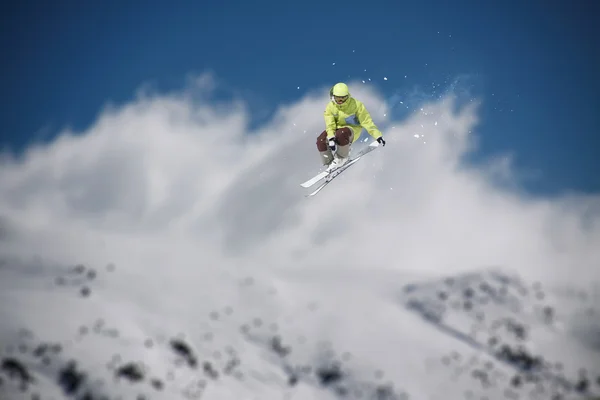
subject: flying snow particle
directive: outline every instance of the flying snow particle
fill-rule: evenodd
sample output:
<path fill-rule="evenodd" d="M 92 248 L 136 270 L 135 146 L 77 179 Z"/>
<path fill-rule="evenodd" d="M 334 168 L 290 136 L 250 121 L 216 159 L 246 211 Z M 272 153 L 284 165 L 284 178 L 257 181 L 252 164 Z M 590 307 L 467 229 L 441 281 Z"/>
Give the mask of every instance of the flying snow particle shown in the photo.
<path fill-rule="evenodd" d="M 300 89 L 299 85 L 297 88 L 298 89 Z"/>
<path fill-rule="evenodd" d="M 337 63 L 333 62 L 332 65 L 335 65 Z"/>
<path fill-rule="evenodd" d="M 415 134 L 413 135 L 415 138 L 419 138 L 419 134 Z"/>
<path fill-rule="evenodd" d="M 434 125 L 437 126 L 437 121 L 435 121 Z"/>
<path fill-rule="evenodd" d="M 384 77 L 384 80 L 388 80 L 388 78 L 386 77 Z"/>

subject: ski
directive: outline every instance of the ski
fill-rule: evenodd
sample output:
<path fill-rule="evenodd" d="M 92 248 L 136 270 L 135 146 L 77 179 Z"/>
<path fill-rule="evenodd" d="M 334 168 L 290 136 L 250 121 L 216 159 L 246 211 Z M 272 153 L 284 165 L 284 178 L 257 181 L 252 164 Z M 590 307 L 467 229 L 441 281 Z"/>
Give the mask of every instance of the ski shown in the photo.
<path fill-rule="evenodd" d="M 339 169 L 332 172 L 321 185 L 318 186 L 314 191 L 310 193 L 305 195 L 305 197 L 311 197 L 317 194 L 318 193 L 326 186 L 336 177 L 338 176 L 344 171 L 359 160 L 362 156 L 362 155 L 355 158 L 347 163 L 342 167 Z"/>
<path fill-rule="evenodd" d="M 325 182 L 318 186 L 314 191 L 310 193 L 305 195 L 305 197 L 310 197 L 314 196 L 327 186 L 334 178 L 338 176 L 344 171 L 348 168 L 353 165 L 365 155 L 379 146 L 379 142 L 373 142 L 366 148 L 362 150 L 354 157 L 344 165 L 342 167 L 331 172 L 325 176 Z"/>
<path fill-rule="evenodd" d="M 330 173 L 326 171 L 323 171 L 312 178 L 301 184 L 302 187 L 307 188 L 312 186 L 324 178 Z"/>
<path fill-rule="evenodd" d="M 312 186 L 323 179 L 336 173 L 338 170 L 332 171 L 324 171 L 318 174 L 312 178 L 300 184 L 302 187 L 307 188 Z M 341 170 L 357 161 L 361 157 L 373 150 L 379 146 L 379 143 L 375 141 L 371 143 L 365 148 L 358 152 L 356 156 L 351 157 L 347 164 L 343 166 Z"/>

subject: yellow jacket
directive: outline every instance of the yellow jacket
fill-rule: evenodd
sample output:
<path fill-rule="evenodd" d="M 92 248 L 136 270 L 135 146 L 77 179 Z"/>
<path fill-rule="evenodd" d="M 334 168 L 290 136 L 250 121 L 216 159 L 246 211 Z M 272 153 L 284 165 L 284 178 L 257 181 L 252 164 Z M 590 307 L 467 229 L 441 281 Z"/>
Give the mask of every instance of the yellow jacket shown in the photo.
<path fill-rule="evenodd" d="M 372 120 L 370 114 L 365 107 L 363 103 L 350 96 L 343 104 L 339 105 L 332 101 L 328 103 L 325 109 L 324 114 L 327 136 L 328 139 L 335 137 L 335 130 L 344 127 L 349 127 L 352 131 L 354 135 L 352 141 L 353 142 L 359 138 L 363 127 L 375 140 L 383 135 Z"/>

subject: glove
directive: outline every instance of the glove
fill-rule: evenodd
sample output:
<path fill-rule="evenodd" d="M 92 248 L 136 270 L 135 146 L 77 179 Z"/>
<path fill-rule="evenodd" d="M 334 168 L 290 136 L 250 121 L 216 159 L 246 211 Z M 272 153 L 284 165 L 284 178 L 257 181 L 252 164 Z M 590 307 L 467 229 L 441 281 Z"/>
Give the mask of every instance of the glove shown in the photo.
<path fill-rule="evenodd" d="M 330 138 L 328 142 L 329 143 L 329 147 L 333 153 L 334 150 L 335 152 L 336 147 L 336 143 L 335 138 Z"/>
<path fill-rule="evenodd" d="M 379 137 L 377 140 L 377 142 L 381 144 L 383 146 L 385 146 L 385 142 L 386 143 L 384 139 L 382 138 L 384 137 Z"/>

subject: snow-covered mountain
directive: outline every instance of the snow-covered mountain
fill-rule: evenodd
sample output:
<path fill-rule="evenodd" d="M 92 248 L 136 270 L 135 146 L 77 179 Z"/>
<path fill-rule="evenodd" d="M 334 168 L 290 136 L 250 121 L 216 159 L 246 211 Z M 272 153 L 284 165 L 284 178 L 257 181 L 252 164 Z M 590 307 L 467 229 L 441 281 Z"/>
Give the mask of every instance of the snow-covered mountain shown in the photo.
<path fill-rule="evenodd" d="M 470 133 L 476 132 L 476 104 L 458 105 L 447 99 L 421 106 L 407 121 L 388 121 L 385 103 L 367 88 L 352 91 L 370 107 L 389 144 L 375 151 L 312 199 L 305 199 L 299 184 L 319 167 L 314 140 L 322 128 L 323 91 L 281 109 L 270 125 L 248 135 L 244 108 L 236 104 L 213 106 L 203 77 L 196 92 L 143 98 L 120 109 L 108 109 L 90 129 L 32 149 L 21 159 L 3 158 L 0 176 L 0 399 L 344 399 L 489 399 L 585 399 L 600 395 L 600 334 L 598 268 L 600 257 L 599 198 L 586 195 L 535 199 L 518 190 L 519 180 L 505 157 L 477 167 L 463 161 L 473 148 Z"/>
<path fill-rule="evenodd" d="M 120 281 L 120 266 L 70 266 L 61 273 L 40 279 L 32 268 L 3 263 L 3 304 L 14 303 L 14 322 L 32 314 L 38 316 L 19 326 L 3 329 L 2 388 L 5 398 L 49 398 L 246 399 L 443 399 L 585 399 L 600 393 L 598 301 L 591 292 L 548 290 L 538 283 L 525 283 L 496 269 L 420 282 L 408 282 L 400 274 L 387 274 L 387 285 L 363 272 L 334 272 L 315 282 L 300 276 L 286 281 L 248 277 L 216 281 L 213 289 L 191 286 L 180 291 L 176 299 L 164 297 L 168 283 L 155 280 L 156 287 L 146 287 L 142 278 L 113 287 Z M 147 290 L 154 303 L 125 301 Z"/>

